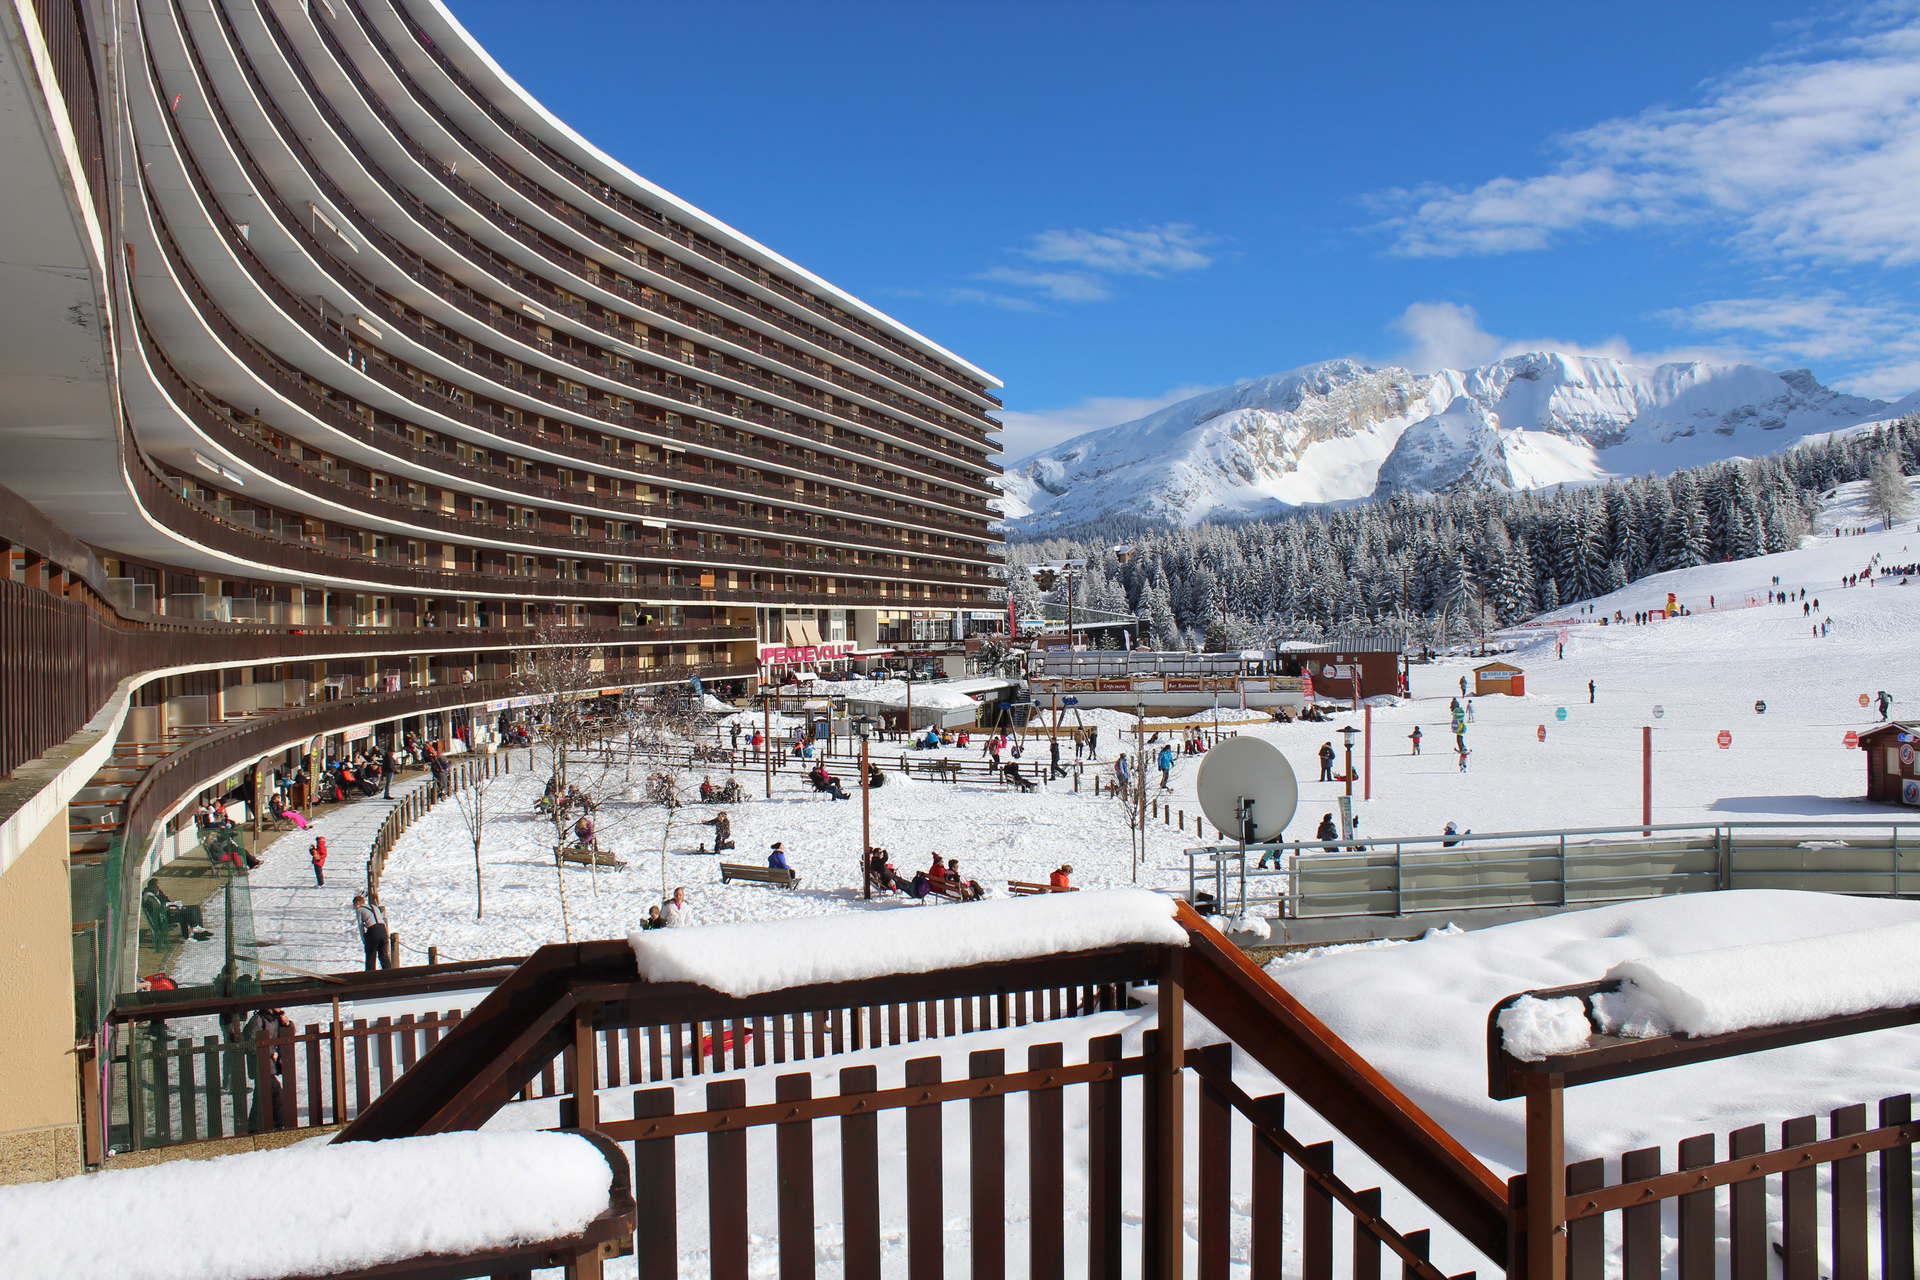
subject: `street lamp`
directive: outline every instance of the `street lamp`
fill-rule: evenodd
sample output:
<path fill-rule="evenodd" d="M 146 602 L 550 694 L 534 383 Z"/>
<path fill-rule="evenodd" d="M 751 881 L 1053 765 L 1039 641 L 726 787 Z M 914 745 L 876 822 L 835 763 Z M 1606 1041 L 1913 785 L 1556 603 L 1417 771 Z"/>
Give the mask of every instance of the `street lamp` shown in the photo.
<path fill-rule="evenodd" d="M 1345 795 L 1350 798 L 1353 793 L 1354 770 L 1353 761 L 1353 750 L 1354 740 L 1360 731 L 1350 725 L 1338 730 L 1343 739 L 1345 754 Z"/>
<path fill-rule="evenodd" d="M 864 898 L 871 900 L 871 878 L 867 871 L 871 850 L 869 756 L 869 740 L 874 721 L 864 714 L 853 719 L 852 726 L 860 742 L 860 778 L 862 798 L 862 828 L 863 834 L 860 870 Z"/>

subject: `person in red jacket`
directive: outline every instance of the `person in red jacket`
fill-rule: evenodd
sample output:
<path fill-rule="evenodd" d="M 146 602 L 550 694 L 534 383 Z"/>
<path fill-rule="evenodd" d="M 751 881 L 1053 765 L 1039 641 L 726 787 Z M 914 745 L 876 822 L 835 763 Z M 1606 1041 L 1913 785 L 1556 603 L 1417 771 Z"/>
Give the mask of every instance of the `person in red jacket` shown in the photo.
<path fill-rule="evenodd" d="M 318 836 L 310 850 L 310 858 L 315 876 L 317 886 L 324 886 L 324 867 L 328 854 L 326 837 Z"/>
<path fill-rule="evenodd" d="M 1070 878 L 1073 869 L 1070 864 L 1062 864 L 1049 877 L 1050 888 L 1056 891 L 1066 891 L 1072 888 Z"/>

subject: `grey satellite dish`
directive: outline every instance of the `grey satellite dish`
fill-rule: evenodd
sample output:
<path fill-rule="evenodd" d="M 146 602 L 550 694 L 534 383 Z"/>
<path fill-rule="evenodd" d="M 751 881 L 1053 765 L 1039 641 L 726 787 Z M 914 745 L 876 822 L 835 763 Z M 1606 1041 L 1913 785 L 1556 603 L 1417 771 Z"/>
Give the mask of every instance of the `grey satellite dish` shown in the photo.
<path fill-rule="evenodd" d="M 1201 763 L 1197 783 L 1198 798 L 1205 816 L 1220 831 L 1249 842 L 1264 842 L 1278 839 L 1294 815 L 1298 799 L 1297 780 L 1281 751 L 1264 739 L 1243 736 L 1225 739 L 1212 748 Z"/>

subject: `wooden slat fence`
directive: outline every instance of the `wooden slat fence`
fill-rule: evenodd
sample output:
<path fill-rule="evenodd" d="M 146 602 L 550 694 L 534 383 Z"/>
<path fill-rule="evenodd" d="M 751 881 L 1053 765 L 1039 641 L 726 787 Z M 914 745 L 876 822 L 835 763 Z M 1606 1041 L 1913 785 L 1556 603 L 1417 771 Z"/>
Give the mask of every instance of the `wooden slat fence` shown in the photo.
<path fill-rule="evenodd" d="M 1172 1193 L 1193 1236 L 1199 1280 L 1228 1277 L 1379 1280 L 1388 1262 L 1407 1280 L 1446 1280 L 1428 1258 L 1429 1231 L 1401 1232 L 1382 1217 L 1379 1188 L 1355 1190 L 1335 1172 L 1335 1143 L 1305 1143 L 1286 1130 L 1284 1094 L 1250 1096 L 1233 1079 L 1233 1047 L 1223 1043 L 1187 1052 L 1199 1107 L 1191 1124 L 1196 1174 L 1169 1192 L 1160 1182 L 1159 1094 L 1150 1081 L 1161 1062 L 1158 1032 L 1149 1032 L 1138 1055 L 1127 1055 L 1117 1034 L 1085 1041 L 1084 1059 L 1071 1062 L 1064 1043 L 971 1052 L 960 1071 L 936 1056 L 910 1059 L 883 1079 L 874 1065 L 847 1066 L 820 1095 L 812 1072 L 778 1075 L 755 1097 L 739 1078 L 710 1083 L 697 1110 L 679 1110 L 681 1091 L 667 1086 L 635 1091 L 632 1120 L 601 1122 L 601 1132 L 631 1146 L 636 1186 L 644 1188 L 635 1235 L 640 1280 L 676 1277 L 699 1259 L 715 1277 L 757 1274 L 769 1264 L 751 1253 L 771 1240 L 781 1276 L 812 1276 L 821 1259 L 840 1256 L 830 1273 L 868 1280 L 903 1264 L 910 1277 L 946 1275 L 955 1245 L 965 1241 L 965 1273 L 981 1278 L 1015 1274 L 1059 1278 L 1084 1264 L 1087 1275 L 1160 1274 L 1165 1256 L 1151 1216 L 1143 1223 L 1135 1207 Z M 840 1201 L 844 1235 L 838 1243 L 816 1237 L 816 1205 L 824 1191 Z M 750 1154 L 752 1132 L 771 1133 L 771 1182 Z M 679 1177 L 688 1142 L 704 1155 L 705 1178 L 691 1184 Z M 883 1117 L 901 1112 L 903 1140 L 880 1141 Z M 837 1187 L 818 1184 L 835 1175 L 832 1161 L 815 1159 L 821 1138 L 837 1149 Z M 966 1183 L 942 1183 L 942 1171 L 964 1152 Z M 904 1202 L 880 1194 L 885 1177 L 904 1187 Z M 1250 1223 L 1250 1237 L 1235 1242 L 1234 1218 Z M 950 1229 L 955 1216 L 967 1219 L 964 1233 Z M 1139 1159 L 1122 1158 L 1137 1142 Z"/>
<path fill-rule="evenodd" d="M 459 1009 L 424 1014 L 306 1024 L 287 1036 L 235 1042 L 215 1035 L 161 1039 L 131 1027 L 111 1063 L 125 1086 L 116 1089 L 115 1147 L 140 1149 L 244 1133 L 340 1125 L 352 1120 L 464 1017 Z M 1111 982 L 914 1002 L 598 1030 L 594 1057 L 599 1088 L 643 1085 L 948 1037 L 980 1030 L 1012 1028 L 1127 1006 L 1126 983 Z M 517 1100 L 565 1097 L 573 1092 L 574 1052 L 570 1046 L 522 1089 Z M 274 1083 L 263 1097 L 256 1083 L 264 1079 Z"/>
<path fill-rule="evenodd" d="M 1718 1273 L 1739 1280 L 1866 1280 L 1870 1276 L 1911 1278 L 1915 1273 L 1914 1148 L 1920 1137 L 1910 1095 L 1838 1108 L 1824 1117 L 1804 1116 L 1681 1140 L 1670 1155 L 1657 1147 L 1629 1151 L 1614 1159 L 1590 1159 L 1566 1165 L 1565 1231 L 1569 1280 L 1593 1280 L 1610 1275 L 1629 1280 L 1712 1280 Z M 1513 1182 L 1516 1221 L 1525 1219 L 1526 1178 Z"/>
<path fill-rule="evenodd" d="M 411 825 L 430 810 L 433 804 L 479 782 L 511 771 L 510 752 L 501 752 L 478 756 L 450 765 L 445 783 L 417 788 L 407 794 L 389 814 L 376 832 L 368 853 L 366 880 L 370 892 L 378 892 L 387 855 Z"/>

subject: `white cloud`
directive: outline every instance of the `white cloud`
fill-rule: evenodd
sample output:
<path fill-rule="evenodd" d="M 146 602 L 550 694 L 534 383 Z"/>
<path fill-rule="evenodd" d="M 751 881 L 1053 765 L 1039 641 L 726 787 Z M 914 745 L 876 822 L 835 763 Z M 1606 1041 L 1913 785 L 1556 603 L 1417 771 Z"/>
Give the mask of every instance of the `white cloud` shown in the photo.
<path fill-rule="evenodd" d="M 1389 210 L 1394 252 L 1409 256 L 1456 256 L 1537 250 L 1583 230 L 1688 224 L 1708 225 L 1750 254 L 1835 262 L 1898 265 L 1920 262 L 1920 202 L 1912 198 L 1920 172 L 1920 15 L 1913 4 L 1875 6 L 1857 17 L 1849 36 L 1817 45 L 1803 45 L 1703 87 L 1697 104 L 1610 119 L 1554 141 L 1565 158 L 1548 173 L 1498 177 L 1470 187 L 1426 187 L 1385 192 L 1377 200 Z"/>
<path fill-rule="evenodd" d="M 1491 334 L 1483 328 L 1473 307 L 1446 301 L 1413 302 L 1387 326 L 1406 340 L 1406 345 L 1383 361 L 1419 372 L 1471 368 L 1516 355 L 1541 352 L 1601 356 L 1647 365 L 1689 360 L 1706 360 L 1728 364 L 1752 358 L 1747 348 L 1721 344 L 1654 350 L 1635 350 L 1626 338 L 1617 335 L 1596 340 L 1585 340 L 1548 337 L 1512 338 Z"/>
<path fill-rule="evenodd" d="M 1497 358 L 1503 341 L 1481 329 L 1474 308 L 1452 302 L 1415 302 L 1390 324 L 1390 328 L 1404 336 L 1409 344 L 1402 354 L 1390 361 L 1421 373 L 1443 368 L 1461 369 L 1476 366 Z"/>
<path fill-rule="evenodd" d="M 1215 388 L 1195 385 L 1175 388 L 1161 395 L 1147 397 L 1095 396 L 1058 409 L 1030 411 L 1007 410 L 1000 414 L 1004 427 L 1001 441 L 1006 461 L 1015 461 L 1045 450 L 1084 432 L 1129 422 L 1177 402 Z"/>
<path fill-rule="evenodd" d="M 1096 277 L 1082 272 L 1042 272 L 1010 267 L 996 267 L 980 274 L 979 279 L 1035 290 L 1050 301 L 1073 302 L 1105 301 L 1112 296 L 1111 290 Z"/>
<path fill-rule="evenodd" d="M 954 288 L 947 291 L 942 295 L 947 302 L 993 306 L 1001 309 L 1026 312 L 1036 312 L 1044 309 L 1032 298 L 1016 296 L 974 288 Z"/>
<path fill-rule="evenodd" d="M 1043 310 L 1043 303 L 1085 303 L 1107 301 L 1115 296 L 1114 277 L 1159 277 L 1207 268 L 1215 259 L 1206 251 L 1216 240 L 1190 224 L 1174 222 L 1136 228 L 1080 229 L 1051 229 L 1034 234 L 1026 245 L 1013 251 L 1023 258 L 1058 269 L 1000 265 L 978 273 L 973 279 L 1008 287 L 1003 291 L 965 287 L 946 291 L 948 301 L 996 306 L 1019 310 Z"/>
<path fill-rule="evenodd" d="M 1082 229 L 1057 229 L 1039 232 L 1021 253 L 1037 261 L 1075 264 L 1089 270 L 1112 274 L 1156 276 L 1205 268 L 1213 263 L 1213 257 L 1204 251 L 1214 240 L 1187 223 L 1168 223 L 1134 229 L 1113 228 L 1097 231 Z"/>
<path fill-rule="evenodd" d="M 1773 367 L 1824 362 L 1830 367 L 1829 384 L 1853 393 L 1884 398 L 1905 396 L 1920 386 L 1920 313 L 1876 301 L 1851 299 L 1834 291 L 1796 296 L 1717 299 L 1665 312 L 1659 317 L 1679 328 L 1732 337 L 1754 352 L 1754 359 Z"/>

